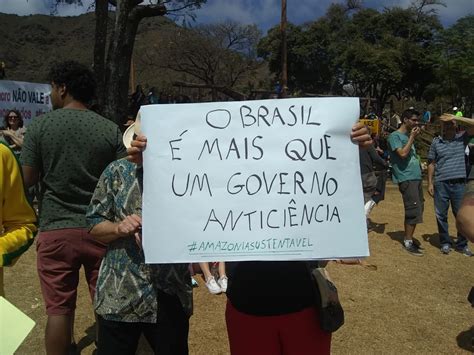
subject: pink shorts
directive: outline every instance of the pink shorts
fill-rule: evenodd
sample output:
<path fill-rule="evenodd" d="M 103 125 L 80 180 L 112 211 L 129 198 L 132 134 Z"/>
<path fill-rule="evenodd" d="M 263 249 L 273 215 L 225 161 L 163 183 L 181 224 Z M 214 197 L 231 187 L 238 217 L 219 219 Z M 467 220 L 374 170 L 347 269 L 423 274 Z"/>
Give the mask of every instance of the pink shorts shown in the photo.
<path fill-rule="evenodd" d="M 77 290 L 79 279 L 79 271 L 82 265 L 84 266 L 86 280 L 87 280 L 92 300 L 95 293 L 95 287 L 101 262 L 106 250 L 106 245 L 95 241 L 85 228 L 72 228 L 40 232 L 37 239 L 37 267 L 47 315 L 65 315 L 72 314 L 76 308 Z"/>

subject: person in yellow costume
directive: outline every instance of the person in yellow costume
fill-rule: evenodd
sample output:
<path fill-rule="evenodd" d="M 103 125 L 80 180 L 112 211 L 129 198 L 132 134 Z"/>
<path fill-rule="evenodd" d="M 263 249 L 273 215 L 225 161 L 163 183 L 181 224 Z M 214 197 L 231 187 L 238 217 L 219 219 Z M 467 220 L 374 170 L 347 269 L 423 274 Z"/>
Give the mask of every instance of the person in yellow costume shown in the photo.
<path fill-rule="evenodd" d="M 1 203 L 0 216 L 0 296 L 4 296 L 3 273 L 3 267 L 13 265 L 17 259 L 32 243 L 37 231 L 36 222 L 36 216 L 32 207 L 29 203 L 25 195 L 23 181 L 21 173 L 21 168 L 14 154 L 8 146 L 0 142 L 0 199 Z"/>

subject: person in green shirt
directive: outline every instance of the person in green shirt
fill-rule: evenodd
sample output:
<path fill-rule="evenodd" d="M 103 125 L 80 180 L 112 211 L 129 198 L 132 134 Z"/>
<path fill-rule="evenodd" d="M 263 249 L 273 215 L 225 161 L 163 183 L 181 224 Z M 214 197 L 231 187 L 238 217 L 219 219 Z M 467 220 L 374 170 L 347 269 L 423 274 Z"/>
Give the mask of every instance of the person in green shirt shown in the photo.
<path fill-rule="evenodd" d="M 48 316 L 45 338 L 46 351 L 48 355 L 67 353 L 71 340 L 80 268 L 83 264 L 92 299 L 99 269 L 106 246 L 94 240 L 89 233 L 85 215 L 94 190 L 101 174 L 108 164 L 126 154 L 120 129 L 116 124 L 87 109 L 88 105 L 94 97 L 96 86 L 94 76 L 88 68 L 74 61 L 68 61 L 54 65 L 49 74 L 52 87 L 51 98 L 53 111 L 36 118 L 29 126 L 24 139 L 21 157 L 25 186 L 31 186 L 40 181 L 42 193 L 40 197 L 39 232 L 37 243 L 37 261 L 39 278 Z"/>
<path fill-rule="evenodd" d="M 453 109 L 454 115 L 458 117 L 462 117 L 463 116 L 463 112 L 462 111 L 457 108 L 459 107 L 454 106 Z"/>
<path fill-rule="evenodd" d="M 391 133 L 388 139 L 390 159 L 392 166 L 392 178 L 393 182 L 398 184 L 403 200 L 405 212 L 405 218 L 404 225 L 405 235 L 403 245 L 406 251 L 415 256 L 423 256 L 420 246 L 414 243 L 413 238 L 414 232 L 417 224 L 422 223 L 423 219 L 424 202 L 422 186 L 422 177 L 420 163 L 417 157 L 416 150 L 414 144 L 416 136 L 420 133 L 419 120 L 419 113 L 411 108 L 403 112 L 401 117 L 402 123 L 398 130 Z"/>

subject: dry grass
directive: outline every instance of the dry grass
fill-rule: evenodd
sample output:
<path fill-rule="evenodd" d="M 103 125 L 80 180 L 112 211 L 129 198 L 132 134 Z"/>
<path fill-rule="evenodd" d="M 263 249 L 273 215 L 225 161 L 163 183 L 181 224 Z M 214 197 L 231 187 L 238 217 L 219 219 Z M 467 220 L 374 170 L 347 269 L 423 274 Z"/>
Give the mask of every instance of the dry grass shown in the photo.
<path fill-rule="evenodd" d="M 375 230 L 369 233 L 371 256 L 368 261 L 377 266 L 376 272 L 357 266 L 330 264 L 330 271 L 339 288 L 346 313 L 346 325 L 333 336 L 333 354 L 379 354 L 383 353 L 412 354 L 437 354 L 472 353 L 474 349 L 468 343 L 469 336 L 474 336 L 473 321 L 474 311 L 466 300 L 469 289 L 474 285 L 473 270 L 474 258 L 467 258 L 453 251 L 448 257 L 439 253 L 432 199 L 426 194 L 425 223 L 417 227 L 416 236 L 425 248 L 425 256 L 421 258 L 408 255 L 401 247 L 403 209 L 400 195 L 396 187 L 389 185 L 386 200 L 372 212 L 372 221 L 376 223 Z M 17 353 L 22 354 L 42 354 L 45 317 L 35 264 L 35 252 L 33 247 L 14 267 L 6 270 L 5 280 L 8 299 L 38 323 Z M 197 277 L 201 286 L 195 290 L 195 313 L 192 317 L 189 342 L 192 355 L 229 354 L 224 317 L 225 296 L 212 296 L 207 293 L 201 279 Z M 91 354 L 93 348 L 93 315 L 84 281 L 82 279 L 79 296 L 75 332 L 83 354 Z M 141 346 L 140 354 L 148 353 L 145 346 Z M 450 230 L 456 232 L 451 218 Z"/>

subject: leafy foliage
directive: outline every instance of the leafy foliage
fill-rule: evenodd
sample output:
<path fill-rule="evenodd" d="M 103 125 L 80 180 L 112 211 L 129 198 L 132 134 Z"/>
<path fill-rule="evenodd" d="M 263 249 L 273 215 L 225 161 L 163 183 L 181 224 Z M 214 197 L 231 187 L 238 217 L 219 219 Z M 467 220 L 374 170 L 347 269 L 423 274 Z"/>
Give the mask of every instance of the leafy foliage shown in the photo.
<path fill-rule="evenodd" d="M 453 97 L 472 96 L 472 84 L 473 57 L 472 16 L 460 21 L 451 29 L 444 31 L 436 13 L 437 7 L 446 5 L 440 0 L 415 0 L 409 8 L 392 7 L 380 11 L 362 8 L 360 2 L 349 1 L 345 4 L 334 4 L 329 7 L 325 16 L 302 26 L 289 25 L 287 30 L 288 46 L 288 74 L 290 88 L 321 94 L 349 94 L 357 96 L 375 98 L 378 104 L 377 111 L 381 113 L 386 102 L 391 97 L 433 100 L 435 92 L 440 93 L 439 80 L 445 81 L 448 70 Z M 269 62 L 269 68 L 278 77 L 280 73 L 280 33 L 278 27 L 273 27 L 258 45 L 258 53 Z"/>
<path fill-rule="evenodd" d="M 442 32 L 437 43 L 436 72 L 439 80 L 431 86 L 435 94 L 449 96 L 453 104 L 460 106 L 463 104 L 468 108 L 467 112 L 473 112 L 474 96 L 474 15 L 470 15 L 458 20 L 456 24 Z"/>

